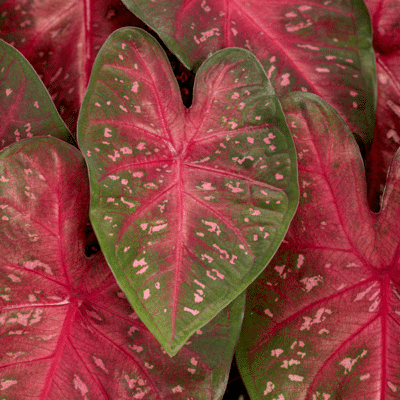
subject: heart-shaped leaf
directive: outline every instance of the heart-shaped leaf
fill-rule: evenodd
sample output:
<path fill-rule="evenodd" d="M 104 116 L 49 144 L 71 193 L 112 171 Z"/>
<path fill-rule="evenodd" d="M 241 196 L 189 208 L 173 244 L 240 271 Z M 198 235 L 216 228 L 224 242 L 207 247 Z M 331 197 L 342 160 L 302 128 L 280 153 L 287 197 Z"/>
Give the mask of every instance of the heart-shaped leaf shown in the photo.
<path fill-rule="evenodd" d="M 100 400 L 119 399 L 221 399 L 226 386 L 227 378 L 243 315 L 245 298 L 243 294 L 194 335 L 178 355 L 171 359 L 133 311 L 117 284 L 101 252 L 89 258 L 85 256 L 85 231 L 89 205 L 89 188 L 86 165 L 80 151 L 55 138 L 33 138 L 12 145 L 0 152 L 0 240 L 2 245 L 0 255 L 0 399 L 93 399 Z"/>
<path fill-rule="evenodd" d="M 373 138 L 376 104 L 376 88 L 375 57 L 372 45 L 372 30 L 368 12 L 362 0 L 315 0 L 307 4 L 303 3 L 268 0 L 227 1 L 223 0 L 123 0 L 125 5 L 155 31 L 175 55 L 190 69 L 197 69 L 210 54 L 227 47 L 240 47 L 248 49 L 254 53 L 261 62 L 279 97 L 296 90 L 313 92 L 326 100 L 336 109 L 349 125 L 351 129 L 363 138 L 369 145 Z"/>
<path fill-rule="evenodd" d="M 74 141 L 55 108 L 48 93 L 40 79 L 32 67 L 22 55 L 15 49 L 0 39 L 0 149 L 20 140 L 20 139 L 48 135 L 59 138 L 75 145 Z"/>
<path fill-rule="evenodd" d="M 260 64 L 250 52 L 242 49 L 226 49 L 209 58 L 200 69 L 196 77 L 192 107 L 188 110 L 183 106 L 178 86 L 163 50 L 149 34 L 139 29 L 123 28 L 113 33 L 99 52 L 78 121 L 78 142 L 89 166 L 91 191 L 91 221 L 105 256 L 120 286 L 142 320 L 171 356 L 175 355 L 189 337 L 228 304 L 251 283 L 267 264 L 281 242 L 297 206 L 298 196 L 295 150 L 279 102 Z"/>
<path fill-rule="evenodd" d="M 311 94 L 295 93 L 283 99 L 282 105 L 293 135 L 298 156 L 300 204 L 283 243 L 272 261 L 249 289 L 244 323 L 236 355 L 241 375 L 249 392 L 254 398 L 296 400 L 343 400 L 366 399 L 373 400 L 398 398 L 400 383 L 398 363 L 400 330 L 399 326 L 400 294 L 399 242 L 400 188 L 400 152 L 397 153 L 390 170 L 381 212 L 375 215 L 368 207 L 365 174 L 360 153 L 349 129 L 327 103 Z"/>

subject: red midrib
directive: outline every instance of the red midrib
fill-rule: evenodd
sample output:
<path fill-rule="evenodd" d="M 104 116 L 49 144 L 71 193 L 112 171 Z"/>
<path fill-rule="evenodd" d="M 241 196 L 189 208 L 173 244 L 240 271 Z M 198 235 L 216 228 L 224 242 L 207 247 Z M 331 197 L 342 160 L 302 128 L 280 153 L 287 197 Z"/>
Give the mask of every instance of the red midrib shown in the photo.
<path fill-rule="evenodd" d="M 183 234 L 184 216 L 184 212 L 183 197 L 184 193 L 183 172 L 182 158 L 180 157 L 176 159 L 177 165 L 177 203 L 178 225 L 178 230 L 176 242 L 175 259 L 176 266 L 175 271 L 175 280 L 173 296 L 172 321 L 172 329 L 171 342 L 171 349 L 175 335 L 175 325 L 178 303 L 179 286 L 181 281 L 180 277 L 183 258 L 182 252 L 183 250 L 183 242 L 182 238 Z"/>
<path fill-rule="evenodd" d="M 64 350 L 69 337 L 73 326 L 75 321 L 75 315 L 79 308 L 78 301 L 72 297 L 62 328 L 60 332 L 59 338 L 53 354 L 53 360 L 48 371 L 47 372 L 45 381 L 45 385 L 38 400 L 47 400 L 51 388 L 54 381 L 54 377 L 57 375 L 57 371 L 60 366 L 60 363 L 64 355 Z"/>

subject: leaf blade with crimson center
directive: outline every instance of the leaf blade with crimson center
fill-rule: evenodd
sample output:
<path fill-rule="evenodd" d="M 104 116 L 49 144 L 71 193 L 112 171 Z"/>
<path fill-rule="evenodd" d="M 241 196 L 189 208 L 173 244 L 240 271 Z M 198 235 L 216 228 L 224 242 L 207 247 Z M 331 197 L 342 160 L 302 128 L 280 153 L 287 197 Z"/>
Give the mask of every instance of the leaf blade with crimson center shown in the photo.
<path fill-rule="evenodd" d="M 170 355 L 174 355 L 188 338 L 249 285 L 265 266 L 279 245 L 296 208 L 298 196 L 295 154 L 290 135 L 279 103 L 260 64 L 247 50 L 229 49 L 214 55 L 200 69 L 196 79 L 192 108 L 186 110 L 181 101 L 178 86 L 164 53 L 155 40 L 142 30 L 127 28 L 114 32 L 99 53 L 78 122 L 78 140 L 89 167 L 91 182 L 91 220 L 105 256 L 125 294 L 146 325 Z"/>
<path fill-rule="evenodd" d="M 2 398 L 13 399 L 27 398 L 36 399 L 84 398 L 101 400 L 142 398 L 151 399 L 175 399 L 179 396 L 192 399 L 219 400 L 225 389 L 231 361 L 243 318 L 245 297 L 243 293 L 193 336 L 177 356 L 171 359 L 134 312 L 118 286 L 101 252 L 89 258 L 85 256 L 85 233 L 89 207 L 89 185 L 86 166 L 81 152 L 58 139 L 45 137 L 21 140 L 0 152 L 0 240 L 2 244 L 0 256 L 0 387 Z"/>
<path fill-rule="evenodd" d="M 369 210 L 363 162 L 358 148 L 349 129 L 326 102 L 312 94 L 292 93 L 281 102 L 294 138 L 298 158 L 300 201 L 297 213 L 280 248 L 269 265 L 249 289 L 244 324 L 236 354 L 241 375 L 251 395 L 271 400 L 280 396 L 288 400 L 341 399 L 367 398 L 372 400 L 397 398 L 400 385 L 398 373 L 399 307 L 399 230 L 398 226 L 400 185 L 399 179 L 400 157 L 397 153 L 390 170 L 381 211 L 378 215 Z"/>
<path fill-rule="evenodd" d="M 164 42 L 188 68 L 196 70 L 209 55 L 223 48 L 232 47 L 246 48 L 253 52 L 260 61 L 272 82 L 279 98 L 293 91 L 309 91 L 322 97 L 337 110 L 350 127 L 355 132 L 369 145 L 373 137 L 376 106 L 376 84 L 375 59 L 372 43 L 372 32 L 369 15 L 362 0 L 344 0 L 338 1 L 320 0 L 298 4 L 293 4 L 271 0 L 230 1 L 216 0 L 211 1 L 203 0 L 123 0 L 124 4 L 156 32 Z"/>

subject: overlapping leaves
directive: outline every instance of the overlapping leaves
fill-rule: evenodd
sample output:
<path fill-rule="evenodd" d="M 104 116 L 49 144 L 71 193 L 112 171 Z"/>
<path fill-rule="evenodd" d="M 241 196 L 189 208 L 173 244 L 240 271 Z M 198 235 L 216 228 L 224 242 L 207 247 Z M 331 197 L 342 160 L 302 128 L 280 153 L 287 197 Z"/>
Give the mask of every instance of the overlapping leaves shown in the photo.
<path fill-rule="evenodd" d="M 0 389 L 2 398 L 13 399 L 28 398 L 32 399 L 91 398 L 102 400 L 115 399 L 175 399 L 183 396 L 189 399 L 220 399 L 226 387 L 226 381 L 244 310 L 244 295 L 240 296 L 193 336 L 177 356 L 171 359 L 133 311 L 116 282 L 101 252 L 89 258 L 85 256 L 85 229 L 88 218 L 89 198 L 89 187 L 86 167 L 81 153 L 70 145 L 53 138 L 24 139 L 0 152 L 0 239 L 2 246 L 0 257 Z"/>
<path fill-rule="evenodd" d="M 372 140 L 375 120 L 376 100 L 375 60 L 372 45 L 372 32 L 368 12 L 362 0 L 347 0 L 333 1 L 329 0 L 305 1 L 298 3 L 268 0 L 231 1 L 215 0 L 195 0 L 191 1 L 177 0 L 123 0 L 124 4 L 148 25 L 157 32 L 163 41 L 189 69 L 197 69 L 210 54 L 227 47 L 241 47 L 252 51 L 261 62 L 279 97 L 296 90 L 313 92 L 329 102 L 340 114 L 354 131 L 369 145 Z"/>

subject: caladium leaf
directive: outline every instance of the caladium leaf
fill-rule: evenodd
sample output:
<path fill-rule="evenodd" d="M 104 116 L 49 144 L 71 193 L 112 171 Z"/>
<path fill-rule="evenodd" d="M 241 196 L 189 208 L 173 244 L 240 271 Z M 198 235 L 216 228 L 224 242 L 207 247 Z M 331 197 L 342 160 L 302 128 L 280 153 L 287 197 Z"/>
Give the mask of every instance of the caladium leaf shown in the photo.
<path fill-rule="evenodd" d="M 268 0 L 229 1 L 221 0 L 123 0 L 124 4 L 156 32 L 175 55 L 190 69 L 197 69 L 210 54 L 227 47 L 242 47 L 251 50 L 261 62 L 279 97 L 296 90 L 313 92 L 326 100 L 336 109 L 349 125 L 366 143 L 370 144 L 373 136 L 376 105 L 375 57 L 372 45 L 372 32 L 368 12 L 362 0 L 319 0 L 292 4 L 284 1 Z"/>
<path fill-rule="evenodd" d="M 274 259 L 249 289 L 245 318 L 236 356 L 241 375 L 249 392 L 254 398 L 295 400 L 328 399 L 352 400 L 359 398 L 373 400 L 398 398 L 400 380 L 398 372 L 399 312 L 400 307 L 399 278 L 399 255 L 400 153 L 396 154 L 388 179 L 382 208 L 379 214 L 372 213 L 368 207 L 365 175 L 361 156 L 349 129 L 327 103 L 311 94 L 294 93 L 283 99 L 282 105 L 293 135 L 298 156 L 300 199 L 299 207 L 286 236 Z"/>
<path fill-rule="evenodd" d="M 39 1 L 31 0 L 1 0 L 0 5 L 0 38 L 17 48 L 28 60 L 33 66 L 49 91 L 59 112 L 71 131 L 75 135 L 76 124 L 79 110 L 88 83 L 93 62 L 98 51 L 107 38 L 114 30 L 124 26 L 145 26 L 140 20 L 127 10 L 125 6 L 118 0 L 87 1 L 67 0 L 43 0 Z"/>
<path fill-rule="evenodd" d="M 90 217 L 103 252 L 120 286 L 142 320 L 171 356 L 175 355 L 189 337 L 228 304 L 252 282 L 270 260 L 283 238 L 297 205 L 298 197 L 296 161 L 293 143 L 278 100 L 260 64 L 251 53 L 243 49 L 226 49 L 209 58 L 198 71 L 195 82 L 193 103 L 189 111 L 183 106 L 177 83 L 162 49 L 151 35 L 140 29 L 123 28 L 113 33 L 99 52 L 78 121 L 78 142 L 89 166 L 91 191 Z"/>
<path fill-rule="evenodd" d="M 2 399 L 94 399 L 98 400 L 119 399 L 221 399 L 225 388 L 234 349 L 239 333 L 244 310 L 244 293 L 237 298 L 208 324 L 198 331 L 175 358 L 170 358 L 134 312 L 118 286 L 101 252 L 89 258 L 85 257 L 85 231 L 89 205 L 89 186 L 86 166 L 80 151 L 55 138 L 23 139 L 0 152 L 0 239 L 2 246 L 0 254 L 0 391 Z"/>
<path fill-rule="evenodd" d="M 377 112 L 374 139 L 367 161 L 367 169 L 368 195 L 370 206 L 375 209 L 379 209 L 380 200 L 384 187 L 388 170 L 393 157 L 400 144 L 400 103 L 399 99 L 400 89 L 400 3 L 396 0 L 367 0 L 366 5 L 370 13 L 373 26 L 374 38 L 373 43 L 376 56 L 377 81 L 378 87 Z"/>
<path fill-rule="evenodd" d="M 52 102 L 48 92 L 32 67 L 22 55 L 10 45 L 0 39 L 0 149 L 20 140 L 20 139 L 48 135 L 59 138 L 75 145 L 75 142 L 64 124 Z"/>

